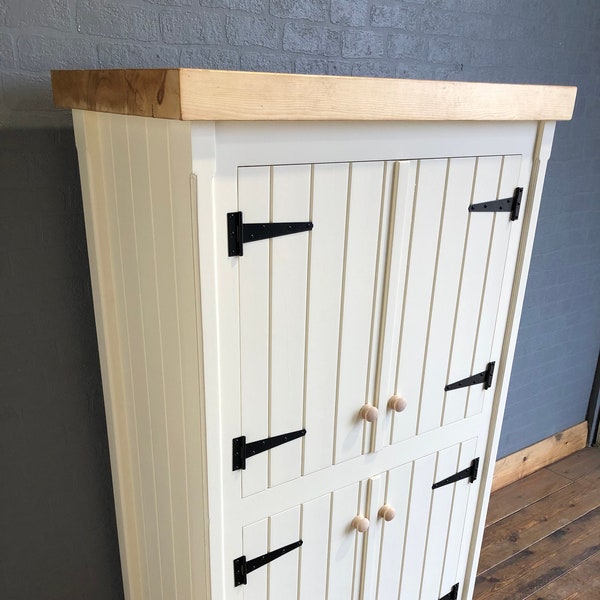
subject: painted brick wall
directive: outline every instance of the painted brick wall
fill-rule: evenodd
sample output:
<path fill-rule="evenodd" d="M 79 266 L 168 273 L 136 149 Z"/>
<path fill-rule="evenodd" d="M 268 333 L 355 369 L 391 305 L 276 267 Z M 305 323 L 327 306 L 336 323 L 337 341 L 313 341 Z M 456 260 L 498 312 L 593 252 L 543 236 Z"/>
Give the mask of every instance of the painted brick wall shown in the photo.
<path fill-rule="evenodd" d="M 69 68 L 180 66 L 309 73 L 510 82 L 574 84 L 580 88 L 573 122 L 559 124 L 545 188 L 500 449 L 502 456 L 584 420 L 600 339 L 600 4 L 589 0 L 0 0 L 0 479 L 0 598 L 15 600 L 113 599 L 122 597 L 105 430 L 75 154 L 68 112 L 52 110 L 48 69 Z"/>

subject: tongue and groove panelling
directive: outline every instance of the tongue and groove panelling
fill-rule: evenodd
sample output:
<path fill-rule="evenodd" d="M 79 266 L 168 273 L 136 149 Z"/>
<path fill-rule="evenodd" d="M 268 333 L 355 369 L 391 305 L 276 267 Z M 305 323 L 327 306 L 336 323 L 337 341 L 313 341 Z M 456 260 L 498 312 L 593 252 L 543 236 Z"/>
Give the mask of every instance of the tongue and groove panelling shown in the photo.
<path fill-rule="evenodd" d="M 382 162 L 352 164 L 306 165 L 240 168 L 238 173 L 239 205 L 246 222 L 289 221 L 314 221 L 315 227 L 311 234 L 299 234 L 245 245 L 243 259 L 239 260 L 242 394 L 242 432 L 250 442 L 306 427 L 309 436 L 250 459 L 242 478 L 244 496 L 362 454 L 369 427 L 356 417 L 362 405 L 373 399 L 383 278 L 392 169 Z"/>
<path fill-rule="evenodd" d="M 347 600 L 431 600 L 444 595 L 461 577 L 460 552 L 464 534 L 468 539 L 471 526 L 465 520 L 469 503 L 477 493 L 478 483 L 469 483 L 468 478 L 432 491 L 432 484 L 468 466 L 476 453 L 477 439 L 473 438 L 359 482 L 344 487 L 246 526 L 243 530 L 243 555 L 250 560 L 302 539 L 302 546 L 249 573 L 247 583 L 242 589 L 244 600 L 262 600 L 266 598 Z M 358 533 L 350 525 L 355 515 L 367 515 L 371 525 L 365 533 Z M 396 517 L 388 522 L 377 515 L 384 503 L 396 508 Z"/>
<path fill-rule="evenodd" d="M 521 156 L 438 159 L 416 161 L 244 167 L 238 169 L 239 207 L 246 222 L 314 221 L 313 231 L 246 244 L 243 258 L 239 260 L 242 433 L 249 442 L 306 428 L 307 436 L 251 458 L 242 476 L 244 497 L 392 443 L 397 443 L 481 412 L 485 395 L 480 386 L 444 392 L 444 385 L 485 369 L 490 357 L 509 238 L 520 222 L 510 222 L 507 214 L 468 213 L 469 204 L 511 195 L 519 180 Z M 379 420 L 371 425 L 360 419 L 357 413 L 365 403 L 379 405 Z M 404 412 L 392 414 L 386 402 L 395 393 L 405 396 L 408 404 Z"/>
<path fill-rule="evenodd" d="M 191 150 L 188 124 L 89 112 L 75 115 L 83 133 L 78 143 L 87 150 L 86 163 L 100 165 L 93 175 L 82 169 L 88 241 L 97 250 L 91 254 L 100 263 L 93 280 L 100 345 L 107 344 L 107 364 L 103 364 L 108 423 L 118 423 L 118 434 L 111 437 L 111 458 L 121 466 L 113 471 L 117 504 L 122 503 L 119 528 L 123 566 L 136 598 L 185 600 L 202 595 L 207 583 L 203 563 L 206 557 L 203 475 L 197 464 L 203 455 L 200 407 L 201 379 L 196 320 L 195 250 L 191 224 L 194 213 L 190 193 Z"/>

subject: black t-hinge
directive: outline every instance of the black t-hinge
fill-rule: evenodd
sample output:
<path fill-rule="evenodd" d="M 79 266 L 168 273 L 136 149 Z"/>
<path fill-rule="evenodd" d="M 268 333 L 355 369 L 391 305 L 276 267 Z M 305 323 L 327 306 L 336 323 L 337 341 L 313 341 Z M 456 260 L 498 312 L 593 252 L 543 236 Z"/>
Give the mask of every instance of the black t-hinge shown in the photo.
<path fill-rule="evenodd" d="M 439 599 L 440 600 L 457 600 L 458 598 L 459 585 L 457 582 L 452 588 L 450 592 Z"/>
<path fill-rule="evenodd" d="M 304 436 L 307 433 L 305 428 L 300 430 L 267 438 L 250 443 L 246 443 L 246 436 L 234 438 L 232 442 L 233 450 L 233 471 L 246 468 L 246 459 L 255 455 L 269 450 L 275 447 L 286 443 Z"/>
<path fill-rule="evenodd" d="M 470 483 L 472 483 L 477 479 L 478 473 L 479 461 L 479 457 L 472 460 L 471 465 L 467 468 L 432 485 L 432 489 L 436 489 L 456 482 L 464 479 L 468 478 Z"/>
<path fill-rule="evenodd" d="M 469 212 L 509 212 L 511 216 L 510 221 L 518 220 L 522 198 L 523 188 L 521 187 L 516 188 L 512 197 L 481 203 L 469 205 Z"/>
<path fill-rule="evenodd" d="M 246 243 L 313 230 L 313 222 L 307 222 L 263 223 L 243 223 L 242 211 L 227 213 L 228 256 L 243 256 L 243 244 Z"/>
<path fill-rule="evenodd" d="M 235 586 L 243 585 L 247 584 L 247 575 L 251 572 L 303 545 L 303 540 L 298 541 L 262 555 L 254 559 L 249 560 L 243 555 L 233 561 L 234 571 L 234 578 Z"/>
<path fill-rule="evenodd" d="M 495 366 L 495 362 L 489 362 L 485 371 L 476 374 L 447 385 L 445 386 L 444 391 L 449 391 L 482 383 L 485 390 L 491 388 Z"/>

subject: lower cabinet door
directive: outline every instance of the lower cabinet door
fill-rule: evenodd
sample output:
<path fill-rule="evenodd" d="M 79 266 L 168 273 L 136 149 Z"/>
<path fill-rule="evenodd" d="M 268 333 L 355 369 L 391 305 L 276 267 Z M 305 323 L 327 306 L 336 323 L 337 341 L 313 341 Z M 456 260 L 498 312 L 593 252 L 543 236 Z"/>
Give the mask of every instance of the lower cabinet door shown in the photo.
<path fill-rule="evenodd" d="M 365 483 L 358 482 L 247 526 L 243 528 L 243 551 L 247 561 L 251 562 L 256 558 L 294 544 L 301 541 L 301 545 L 272 560 L 248 574 L 244 590 L 244 599 L 293 599 L 312 600 L 330 598 L 349 599 L 358 597 L 360 582 L 364 533 L 359 531 L 368 525 L 361 509 L 364 504 Z"/>
<path fill-rule="evenodd" d="M 475 456 L 477 440 L 473 439 L 426 456 L 368 480 L 368 512 L 371 522 L 365 541 L 364 562 L 361 599 L 437 600 L 444 597 L 458 583 L 462 585 L 464 567 L 460 563 L 463 539 L 469 539 L 472 531 L 472 511 L 468 510 L 470 501 L 477 493 L 478 481 L 470 481 L 476 474 L 478 462 Z"/>
<path fill-rule="evenodd" d="M 468 472 L 475 465 L 477 440 L 472 439 L 334 491 L 244 527 L 243 532 L 243 556 L 247 570 L 243 593 L 243 599 L 287 599 L 312 600 L 330 598 L 338 600 L 438 600 L 462 583 L 464 567 L 460 563 L 462 542 L 471 536 L 472 520 L 468 506 L 479 485 Z"/>

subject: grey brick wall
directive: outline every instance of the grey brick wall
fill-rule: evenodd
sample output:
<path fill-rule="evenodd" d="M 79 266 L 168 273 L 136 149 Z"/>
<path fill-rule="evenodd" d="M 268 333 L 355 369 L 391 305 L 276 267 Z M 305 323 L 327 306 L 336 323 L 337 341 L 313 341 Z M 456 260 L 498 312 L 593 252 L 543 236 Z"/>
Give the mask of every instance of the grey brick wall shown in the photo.
<path fill-rule="evenodd" d="M 350 75 L 535 83 L 576 84 L 580 90 L 573 122 L 559 124 L 545 187 L 499 453 L 508 454 L 584 419 L 600 341 L 600 4 L 592 0 L 0 0 L 0 393 L 0 598 L 15 600 L 113 599 L 122 597 L 107 450 L 76 161 L 69 113 L 52 109 L 48 70 L 52 68 L 86 68 L 176 66 Z"/>

